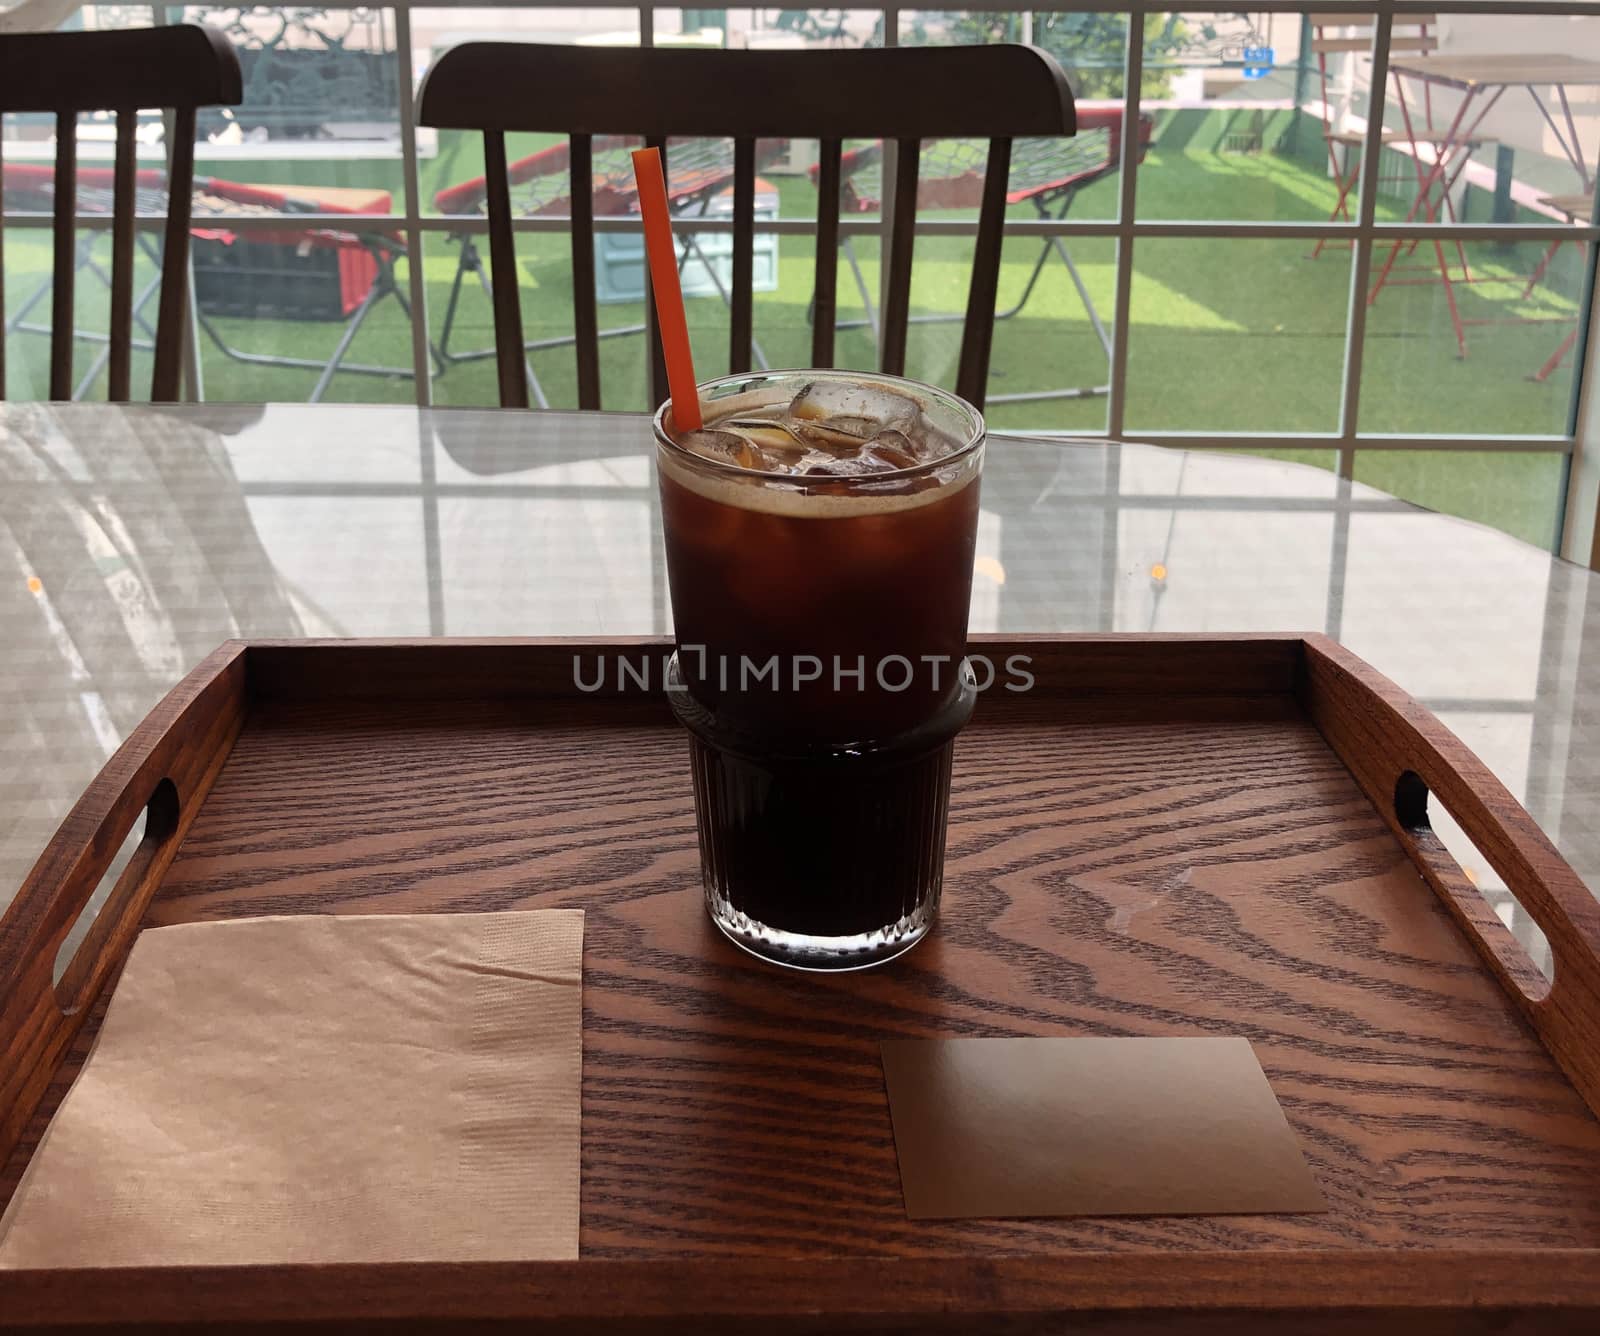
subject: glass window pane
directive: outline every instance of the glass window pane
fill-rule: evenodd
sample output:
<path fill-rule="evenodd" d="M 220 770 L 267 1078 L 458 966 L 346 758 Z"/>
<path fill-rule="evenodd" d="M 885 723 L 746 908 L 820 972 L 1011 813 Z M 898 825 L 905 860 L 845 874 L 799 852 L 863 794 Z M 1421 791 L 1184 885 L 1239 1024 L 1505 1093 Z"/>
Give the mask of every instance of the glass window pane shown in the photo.
<path fill-rule="evenodd" d="M 1545 549 L 1551 545 L 1556 529 L 1566 457 L 1558 453 L 1481 451 L 1381 451 L 1357 450 L 1354 463 L 1355 479 L 1427 508 L 1488 524 Z"/>
<path fill-rule="evenodd" d="M 1563 434 L 1567 431 L 1579 303 L 1587 257 L 1580 243 L 1441 243 L 1421 239 L 1376 245 L 1374 250 L 1363 365 L 1360 423 L 1364 432 L 1447 433 L 1496 435 Z"/>
<path fill-rule="evenodd" d="M 400 60 L 396 49 L 394 11 L 384 7 L 327 9 L 263 6 L 187 6 L 172 12 L 183 21 L 204 23 L 227 35 L 240 56 L 244 97 L 236 108 L 202 108 L 197 117 L 195 217 L 286 212 L 393 213 L 403 202 L 399 123 Z M 150 26 L 149 7 L 87 6 L 63 26 L 102 29 Z M 164 157 L 161 116 L 152 110 L 141 114 L 139 166 L 158 167 Z M 110 122 L 86 149 L 82 161 L 111 160 Z"/>
<path fill-rule="evenodd" d="M 429 321 L 435 349 L 444 362 L 433 378 L 434 403 L 451 406 L 495 406 L 499 401 L 487 239 L 483 232 L 464 232 L 446 237 L 430 235 L 425 264 Z M 527 367 L 531 371 L 530 402 L 535 407 L 576 408 L 578 402 L 570 239 L 565 230 L 516 235 L 520 305 Z M 615 411 L 641 411 L 645 408 L 647 367 L 643 328 L 643 266 L 638 233 L 599 233 L 595 240 L 602 406 Z"/>
<path fill-rule="evenodd" d="M 220 235 L 213 229 L 196 229 L 192 237 L 192 268 L 203 398 L 215 401 L 254 402 L 316 399 L 337 402 L 412 403 L 415 399 L 407 258 L 389 231 L 320 231 L 313 237 L 269 228 Z"/>
<path fill-rule="evenodd" d="M 1145 19 L 1143 109 L 1154 118 L 1155 145 L 1140 173 L 1137 210 L 1143 219 L 1353 220 L 1362 140 L 1369 112 L 1371 15 L 1205 13 L 1152 14 Z"/>
<path fill-rule="evenodd" d="M 447 237 L 430 236 L 425 267 L 430 325 L 436 351 L 444 365 L 433 377 L 434 401 L 442 405 L 493 405 L 499 403 L 486 236 L 465 230 Z M 526 364 L 532 374 L 530 401 L 535 407 L 577 408 L 578 402 L 570 232 L 564 230 L 517 233 L 516 249 Z M 602 406 L 608 410 L 639 412 L 648 408 L 648 359 L 644 335 L 645 255 L 639 230 L 597 231 L 594 244 Z M 731 278 L 731 236 L 725 232 L 699 231 L 678 234 L 682 284 L 697 374 L 705 380 L 728 370 L 730 311 L 726 296 Z M 779 355 L 810 361 L 808 310 L 811 279 L 809 262 L 781 267 L 786 247 L 799 240 L 758 232 L 754 239 L 754 279 L 757 300 L 756 363 L 780 366 Z M 776 191 L 757 190 L 757 216 L 776 214 Z M 848 319 L 849 289 L 841 289 L 841 319 Z"/>
<path fill-rule="evenodd" d="M 536 8 L 474 7 L 470 8 L 419 8 L 412 12 L 412 76 L 418 84 L 431 63 L 452 47 L 468 41 L 513 41 L 594 46 L 638 46 L 638 11 L 624 8 Z M 417 134 L 419 201 L 423 213 L 482 216 L 483 151 L 481 133 L 419 128 Z M 565 136 L 546 133 L 506 135 L 507 160 L 513 167 L 513 213 L 564 213 L 570 182 L 563 160 L 555 171 L 555 156 L 546 160 L 552 169 L 542 170 L 537 154 L 562 145 Z M 597 175 L 608 169 L 607 161 L 596 161 Z M 621 170 L 627 166 L 623 155 L 611 169 Z"/>
<path fill-rule="evenodd" d="M 5 323 L 8 359 L 6 398 L 49 398 L 49 355 L 53 284 L 53 244 L 49 222 L 56 198 L 54 115 L 8 115 L 4 117 L 3 203 L 9 224 L 5 232 Z M 77 117 L 76 207 L 80 219 L 100 225 L 78 228 L 74 240 L 74 315 L 73 398 L 104 399 L 109 391 L 107 372 L 112 247 L 107 223 L 113 209 L 112 161 L 117 122 L 111 114 L 85 112 Z M 130 379 L 132 398 L 148 398 L 159 284 L 160 230 L 140 229 L 136 235 L 133 278 L 134 321 Z M 135 211 L 153 219 L 166 213 L 165 166 L 158 141 L 154 149 L 139 151 Z M 161 134 L 159 123 L 140 117 L 140 135 Z M 39 226 L 18 227 L 14 220 L 27 216 Z"/>
<path fill-rule="evenodd" d="M 1349 280 L 1348 255 L 1326 254 L 1313 262 L 1305 243 L 1293 240 L 1140 239 L 1134 249 L 1126 418 L 1130 429 L 1271 432 L 1329 432 L 1337 429 Z"/>
<path fill-rule="evenodd" d="M 771 367 L 812 365 L 813 296 L 815 283 L 815 240 L 809 236 L 779 236 L 756 233 L 756 289 L 754 303 L 755 366 L 763 360 Z M 843 239 L 836 258 L 836 315 L 833 363 L 840 368 L 875 370 L 878 357 L 876 323 L 878 306 L 879 236 L 861 235 Z M 793 178 L 774 178 L 781 193 L 789 192 Z M 714 367 L 725 361 L 724 347 L 716 346 Z M 770 263 L 762 258 L 770 252 Z"/>
<path fill-rule="evenodd" d="M 48 228 L 8 226 L 4 232 L 6 368 L 5 398 L 16 400 L 49 399 L 53 280 L 53 236 Z M 96 400 L 108 397 L 107 377 L 111 250 L 109 231 L 80 229 L 75 233 L 74 324 L 72 398 Z M 130 369 L 130 388 L 134 399 L 148 398 L 152 365 L 151 338 L 159 293 L 159 270 L 141 247 L 135 247 L 134 305 L 145 326 L 135 321 Z"/>
<path fill-rule="evenodd" d="M 737 50 L 858 48 L 883 45 L 882 10 L 869 8 L 847 9 L 679 9 L 659 8 L 654 10 L 654 43 L 659 46 L 706 46 Z"/>
<path fill-rule="evenodd" d="M 1044 48 L 1062 64 L 1077 100 L 1078 134 L 1070 139 L 1021 139 L 1013 147 L 1010 180 L 1012 203 L 1008 216 L 1014 219 L 1060 218 L 1107 219 L 1118 216 L 1124 80 L 1128 20 L 1125 14 L 906 10 L 899 14 L 900 45 L 973 45 L 1025 41 Z M 937 213 L 942 190 L 983 166 L 983 146 L 960 141 L 937 141 L 924 145 L 919 193 L 920 215 L 976 217 L 976 199 L 957 212 Z M 1148 144 L 1154 120 L 1148 112 L 1142 119 L 1141 142 Z"/>
<path fill-rule="evenodd" d="M 1008 236 L 1004 244 L 985 416 L 991 428 L 1101 432 L 1105 430 L 1116 271 L 1116 241 L 1108 237 L 1048 238 Z M 970 246 L 962 256 L 970 263 Z"/>
<path fill-rule="evenodd" d="M 392 9 L 191 8 L 182 15 L 224 31 L 240 54 L 244 93 L 238 108 L 202 109 L 197 124 L 192 253 L 200 374 L 196 392 L 214 399 L 254 401 L 306 398 L 408 402 L 414 398 L 409 322 L 393 293 L 406 281 L 402 248 L 389 225 L 352 222 L 348 229 L 293 224 L 291 216 L 307 212 L 389 216 L 400 207 L 399 70 Z M 147 396 L 156 313 L 165 190 L 166 125 L 160 111 L 142 111 L 137 125 L 138 211 L 153 224 L 139 230 L 136 248 L 133 394 Z M 109 236 L 101 230 L 81 238 L 76 287 L 80 361 L 76 388 L 92 398 L 108 392 L 103 370 L 109 299 Z M 6 211 L 47 210 L 54 194 L 54 137 L 49 118 L 6 118 Z M 77 200 L 80 215 L 105 217 L 111 210 L 110 173 L 116 127 L 114 116 L 80 116 Z M 102 29 L 149 24 L 150 10 L 91 7 L 74 16 L 68 26 Z M 24 246 L 18 273 L 48 261 L 48 245 Z M 8 308 L 33 296 L 39 285 L 29 280 L 24 291 L 7 293 Z M 337 376 L 324 375 L 337 353 L 345 365 Z M 44 354 L 31 346 L 25 361 Z"/>
<path fill-rule="evenodd" d="M 1432 40 L 1431 49 L 1395 50 L 1387 92 L 1385 126 L 1407 217 L 1422 222 L 1550 223 L 1567 221 L 1590 206 L 1600 142 L 1600 17 L 1441 13 L 1424 29 Z"/>

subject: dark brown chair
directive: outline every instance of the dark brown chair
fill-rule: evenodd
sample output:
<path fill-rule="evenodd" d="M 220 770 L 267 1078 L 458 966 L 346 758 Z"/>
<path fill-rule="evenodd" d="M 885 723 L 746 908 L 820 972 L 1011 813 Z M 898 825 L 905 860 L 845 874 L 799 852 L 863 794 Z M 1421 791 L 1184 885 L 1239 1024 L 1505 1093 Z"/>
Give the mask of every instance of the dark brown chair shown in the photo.
<path fill-rule="evenodd" d="M 173 110 L 165 235 L 151 397 L 157 401 L 176 401 L 180 384 L 180 355 L 186 308 L 196 110 L 202 106 L 238 104 L 242 95 L 240 66 L 234 50 L 222 34 L 195 24 L 146 29 L 85 33 L 0 35 L 0 112 L 54 112 L 56 125 L 50 399 L 71 398 L 74 342 L 75 212 L 76 142 L 76 116 L 84 111 L 115 111 L 117 128 L 113 175 L 112 272 L 109 338 L 109 397 L 120 402 L 130 397 L 135 186 L 135 129 L 139 108 Z M 0 339 L 0 398 L 5 394 L 4 347 Z"/>
<path fill-rule="evenodd" d="M 1020 46 L 798 51 L 625 50 L 505 43 L 467 43 L 446 52 L 429 71 L 419 96 L 419 122 L 429 127 L 483 131 L 499 386 L 502 406 L 528 406 L 505 149 L 506 132 L 558 132 L 570 135 L 574 310 L 580 408 L 601 407 L 594 270 L 591 141 L 596 134 L 635 134 L 664 152 L 668 136 L 734 139 L 734 177 L 730 373 L 751 368 L 755 150 L 758 138 L 815 138 L 821 142 L 812 364 L 833 365 L 842 140 L 855 138 L 894 139 L 899 146 L 880 352 L 882 370 L 901 375 L 905 361 L 920 141 L 937 138 L 988 138 L 989 148 L 956 389 L 981 407 L 987 382 L 1012 139 L 1073 134 L 1074 101 L 1062 70 L 1046 53 Z M 668 391 L 649 300 L 652 400 L 662 402 Z"/>

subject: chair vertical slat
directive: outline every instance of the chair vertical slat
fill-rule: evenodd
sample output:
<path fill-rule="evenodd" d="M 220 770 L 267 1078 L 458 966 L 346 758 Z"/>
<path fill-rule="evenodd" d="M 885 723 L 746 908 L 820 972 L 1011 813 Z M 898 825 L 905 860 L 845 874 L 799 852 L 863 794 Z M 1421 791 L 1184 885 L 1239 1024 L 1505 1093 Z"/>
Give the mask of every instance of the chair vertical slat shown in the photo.
<path fill-rule="evenodd" d="M 114 402 L 126 402 L 131 396 L 132 297 L 134 252 L 135 168 L 135 149 L 136 109 L 117 110 L 113 181 L 112 272 L 110 303 L 108 379 L 108 398 Z"/>
<path fill-rule="evenodd" d="M 904 375 L 909 322 L 910 288 L 919 174 L 920 140 L 901 139 L 897 141 L 897 161 L 888 264 L 888 283 L 884 301 L 881 325 L 880 368 L 885 374 Z"/>
<path fill-rule="evenodd" d="M 187 296 L 196 114 L 193 107 L 179 108 L 173 117 L 168 177 L 168 211 L 163 252 L 163 275 L 159 301 L 152 397 L 155 402 L 175 402 L 179 398 L 183 347 L 188 309 Z"/>
<path fill-rule="evenodd" d="M 825 138 L 820 144 L 818 184 L 819 198 L 817 217 L 811 365 L 820 368 L 829 368 L 834 364 L 837 311 L 837 286 L 842 140 Z"/>
<path fill-rule="evenodd" d="M 1004 232 L 1003 227 L 1008 192 L 1011 140 L 997 137 L 990 141 L 973 265 L 958 368 L 957 393 L 979 408 L 983 407 L 988 378 Z"/>
<path fill-rule="evenodd" d="M 488 220 L 497 368 L 501 407 L 528 408 L 528 387 L 524 362 L 523 333 L 511 216 L 504 132 L 484 131 L 486 206 Z"/>
<path fill-rule="evenodd" d="M 49 397 L 53 400 L 71 399 L 74 343 L 74 283 L 77 254 L 75 238 L 76 172 L 76 114 L 68 111 L 59 113 L 56 119 L 57 146 L 54 183 L 53 216 L 53 273 Z"/>
<path fill-rule="evenodd" d="M 755 170 L 755 140 L 744 136 L 734 140 L 734 191 L 729 374 L 749 372 L 752 362 L 753 316 L 753 245 Z"/>
<path fill-rule="evenodd" d="M 597 322 L 591 137 L 586 134 L 572 134 L 569 139 L 572 269 L 574 289 L 574 331 L 577 366 L 579 408 L 583 410 L 600 410 L 601 403 L 598 326 Z"/>
<path fill-rule="evenodd" d="M 652 412 L 670 396 L 662 343 L 655 310 L 649 263 L 645 267 L 645 310 L 646 338 L 649 351 L 648 410 Z M 646 146 L 656 148 L 661 156 L 663 180 L 667 182 L 670 200 L 670 180 L 666 138 L 646 138 Z"/>

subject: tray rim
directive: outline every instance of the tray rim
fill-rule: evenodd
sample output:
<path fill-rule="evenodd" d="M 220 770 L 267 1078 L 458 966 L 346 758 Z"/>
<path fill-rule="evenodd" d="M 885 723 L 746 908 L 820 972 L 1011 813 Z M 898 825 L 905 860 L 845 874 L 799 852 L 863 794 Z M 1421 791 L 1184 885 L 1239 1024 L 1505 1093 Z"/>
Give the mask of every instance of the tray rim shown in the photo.
<path fill-rule="evenodd" d="M 561 1323 L 676 1322 L 695 1316 L 782 1325 L 905 1322 L 924 1329 L 939 1316 L 1007 1313 L 1028 1321 L 1129 1311 L 1237 1315 L 1241 1323 L 1282 1313 L 1360 1316 L 1352 1331 L 1426 1312 L 1600 1313 L 1600 1249 L 1318 1249 L 1272 1251 L 1064 1253 L 994 1258 L 955 1253 L 917 1258 L 580 1260 L 576 1262 L 0 1271 L 0 1325 L 121 1321 L 278 1321 L 538 1317 Z M 1123 676 L 1134 659 L 1166 695 L 1295 696 L 1592 1111 L 1600 1114 L 1600 1058 L 1585 1038 L 1600 1032 L 1600 903 L 1488 769 L 1423 706 L 1348 650 L 1318 633 L 974 635 L 973 650 L 1079 654 L 1091 669 L 1045 680 L 1044 693 L 1142 694 Z M 132 731 L 64 820 L 0 922 L 0 1000 L 8 1001 L 0 1044 L 0 1157 L 9 1154 L 83 1019 L 126 955 L 145 910 L 240 731 L 253 687 L 293 687 L 293 666 L 318 656 L 383 652 L 396 664 L 461 656 L 542 661 L 585 649 L 644 656 L 666 653 L 669 636 L 230 640 L 207 657 Z M 1544 997 L 1531 996 L 1470 909 L 1481 901 L 1429 830 L 1409 824 L 1395 802 L 1395 770 L 1418 774 L 1444 801 L 1546 932 L 1557 962 L 1556 981 Z M 37 990 L 61 939 L 159 778 L 175 778 L 182 799 L 176 821 L 112 891 L 118 911 L 75 980 L 80 1004 L 66 1016 Z M 1189 690 L 1162 677 L 1155 652 L 1165 648 L 1211 653 L 1215 672 L 1254 662 L 1260 675 Z M 18 1081 L 12 1059 L 19 1049 L 46 1078 Z M 38 1002 L 22 1015 L 9 1003 L 32 988 Z M 405 689 L 430 695 L 425 669 Z"/>

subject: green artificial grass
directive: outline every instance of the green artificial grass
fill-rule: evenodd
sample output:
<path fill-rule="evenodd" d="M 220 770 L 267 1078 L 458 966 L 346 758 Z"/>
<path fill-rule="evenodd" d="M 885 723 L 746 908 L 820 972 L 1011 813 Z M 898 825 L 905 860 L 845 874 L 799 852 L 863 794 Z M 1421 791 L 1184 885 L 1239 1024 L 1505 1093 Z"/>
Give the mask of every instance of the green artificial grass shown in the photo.
<path fill-rule="evenodd" d="M 1129 430 L 1275 433 L 1330 432 L 1338 427 L 1350 250 L 1332 246 L 1312 260 L 1309 245 L 1291 240 L 1144 238 L 1136 245 L 1132 291 L 1126 419 Z M 1455 289 L 1467 319 L 1526 317 L 1550 323 L 1473 326 L 1466 360 L 1459 358 L 1441 284 L 1390 285 L 1369 309 L 1359 422 L 1363 431 L 1519 435 L 1564 432 L 1572 383 L 1571 360 L 1543 384 L 1529 380 L 1573 325 L 1582 264 L 1577 246 L 1567 246 L 1528 299 L 1518 282 L 1478 282 Z M 1191 147 L 1156 148 L 1138 174 L 1138 214 L 1148 218 L 1323 219 L 1332 208 L 1334 189 L 1319 165 L 1278 153 L 1232 154 Z M 1542 545 L 1551 540 L 1562 473 L 1557 454 L 1358 453 L 1357 478 L 1431 507 L 1483 521 Z M 1052 256 L 1026 306 L 996 326 L 990 395 L 1105 384 L 1107 361 L 1064 267 Z M 952 319 L 912 326 L 907 374 L 946 385 L 954 381 L 972 249 L 970 238 L 919 238 L 912 294 L 913 312 Z M 756 296 L 755 335 L 772 366 L 809 363 L 813 245 L 807 237 L 782 237 L 778 290 Z M 521 304 L 528 339 L 569 335 L 572 290 L 568 239 L 556 234 L 519 236 Z M 206 399 L 292 402 L 309 396 L 317 372 L 242 364 L 201 339 Z M 218 319 L 224 339 L 252 352 L 326 358 L 341 335 L 339 322 Z M 1104 431 L 1107 400 L 1102 396 L 990 405 L 989 420 L 997 430 Z M 640 409 L 645 403 L 644 341 L 631 335 L 602 342 L 602 392 L 607 409 Z M 6 308 L 12 314 L 49 274 L 48 233 L 12 228 L 5 235 Z M 409 368 L 412 332 L 398 304 L 390 299 L 374 313 L 350 350 L 350 361 Z M 688 301 L 697 369 L 706 377 L 726 367 L 728 315 L 720 300 L 709 296 Z M 1113 238 L 1073 238 L 1067 244 L 1103 320 L 1111 317 L 1116 266 Z M 482 170 L 476 136 L 446 134 L 422 170 L 422 198 Z M 435 403 L 489 406 L 497 401 L 493 360 L 456 362 L 434 380 Z M 439 336 L 459 248 L 445 235 L 429 233 L 422 258 L 432 335 Z M 46 339 L 18 333 L 7 343 L 10 396 L 42 397 L 46 386 Z M 489 300 L 469 277 L 451 336 L 451 350 L 488 349 L 493 341 Z M 1466 256 L 1478 277 L 1500 279 L 1532 271 L 1542 245 L 1472 246 Z M 576 405 L 574 352 L 563 346 L 533 354 L 531 363 L 553 407 Z M 340 374 L 327 398 L 348 402 L 411 402 L 410 379 Z M 1043 243 L 1014 236 L 1004 246 L 1000 309 L 1016 303 Z M 814 217 L 816 192 L 804 177 L 773 177 L 784 217 Z M 1102 219 L 1115 213 L 1118 181 L 1114 176 L 1079 193 L 1071 216 Z M 79 274 L 78 328 L 104 330 L 106 292 L 90 274 Z M 871 367 L 876 355 L 868 329 L 840 329 L 836 359 L 842 366 Z M 860 322 L 865 314 L 853 274 L 840 262 L 840 322 Z M 602 329 L 640 323 L 643 306 L 635 302 L 600 306 Z M 855 241 L 865 281 L 876 298 L 879 270 L 876 238 Z M 279 175 L 308 183 L 330 164 L 280 165 Z M 1332 455 L 1287 444 L 1273 455 L 1328 464 Z M 375 164 L 371 181 L 346 172 L 337 183 L 397 186 Z M 99 348 L 84 341 L 77 349 L 80 375 Z M 513 157 L 548 141 L 513 136 Z M 148 358 L 135 357 L 135 384 L 148 384 Z M 1433 261 L 1431 243 L 1400 263 Z M 103 375 L 89 397 L 104 396 Z M 48 320 L 47 300 L 33 314 Z M 1379 216 L 1396 216 L 1386 199 Z"/>

